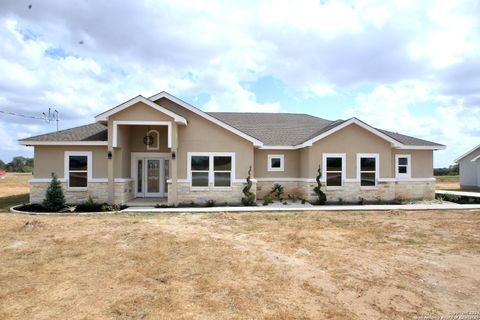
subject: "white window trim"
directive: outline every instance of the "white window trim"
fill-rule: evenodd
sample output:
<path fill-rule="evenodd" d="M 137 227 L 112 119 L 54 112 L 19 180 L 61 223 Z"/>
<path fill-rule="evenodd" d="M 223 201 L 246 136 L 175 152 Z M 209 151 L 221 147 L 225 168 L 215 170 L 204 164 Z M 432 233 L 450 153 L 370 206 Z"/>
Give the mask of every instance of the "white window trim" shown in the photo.
<path fill-rule="evenodd" d="M 357 180 L 359 181 L 360 185 L 360 189 L 364 190 L 373 189 L 377 189 L 378 187 L 379 173 L 380 165 L 379 154 L 377 153 L 357 153 Z M 361 158 L 375 158 L 376 167 L 375 168 L 375 186 L 361 186 Z"/>
<path fill-rule="evenodd" d="M 322 156 L 322 176 L 321 181 L 326 184 L 325 185 L 327 190 L 338 190 L 343 189 L 344 185 L 344 182 L 346 178 L 346 154 L 344 153 L 323 153 Z M 341 186 L 328 186 L 327 183 L 327 158 L 341 158 L 342 160 L 342 167 L 341 172 L 342 176 L 341 181 Z"/>
<path fill-rule="evenodd" d="M 230 191 L 235 180 L 235 172 L 236 168 L 235 161 L 235 152 L 187 152 L 187 180 L 189 183 L 191 190 L 195 191 L 208 190 L 212 189 L 217 190 L 221 190 Z M 214 187 L 214 166 L 213 157 L 216 156 L 229 156 L 232 158 L 231 169 L 231 173 L 230 186 L 226 187 Z M 198 187 L 192 186 L 192 177 L 191 160 L 192 156 L 208 156 L 209 158 L 208 183 L 208 187 Z"/>
<path fill-rule="evenodd" d="M 267 167 L 269 172 L 283 172 L 284 170 L 284 155 L 282 154 L 269 154 L 267 157 Z M 273 168 L 271 165 L 271 160 L 275 158 L 279 158 L 280 160 L 280 168 Z"/>
<path fill-rule="evenodd" d="M 411 177 L 411 166 L 412 168 L 411 155 L 409 154 L 396 154 L 395 157 L 395 177 L 398 179 L 410 179 Z M 399 170 L 398 170 L 400 166 L 399 163 L 399 159 L 402 158 L 407 158 L 407 173 L 399 173 Z"/>
<path fill-rule="evenodd" d="M 146 148 L 148 150 L 159 150 L 160 146 L 160 135 L 158 130 L 152 129 L 153 130 L 149 130 L 146 134 L 147 136 L 153 133 L 157 136 L 153 138 L 154 142 L 157 145 L 147 145 Z"/>
<path fill-rule="evenodd" d="M 64 156 L 64 179 L 66 182 L 67 190 L 72 191 L 84 191 L 88 190 L 88 182 L 92 182 L 93 178 L 92 155 L 92 151 L 65 151 Z M 69 175 L 70 171 L 69 164 L 69 156 L 87 156 L 87 187 L 70 187 L 69 182 Z"/>

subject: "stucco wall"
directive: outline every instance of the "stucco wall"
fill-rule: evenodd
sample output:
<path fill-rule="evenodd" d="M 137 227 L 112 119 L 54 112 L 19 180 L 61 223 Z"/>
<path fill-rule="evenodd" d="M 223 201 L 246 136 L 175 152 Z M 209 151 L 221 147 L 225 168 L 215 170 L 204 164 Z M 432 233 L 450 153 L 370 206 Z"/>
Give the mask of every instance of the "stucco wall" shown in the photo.
<path fill-rule="evenodd" d="M 65 151 L 81 151 L 92 152 L 93 174 L 93 178 L 107 178 L 107 146 L 34 146 L 34 178 L 50 178 L 53 171 L 58 178 L 64 178 L 64 171 Z"/>
<path fill-rule="evenodd" d="M 356 169 L 357 153 L 379 153 L 379 158 L 380 178 L 388 178 L 393 177 L 393 172 L 391 164 L 391 147 L 389 142 L 373 134 L 357 125 L 352 124 L 313 144 L 309 151 L 308 164 L 308 177 L 316 177 L 318 166 L 322 164 L 322 153 L 346 153 L 346 178 L 351 179 L 355 179 L 357 175 Z"/>
<path fill-rule="evenodd" d="M 178 125 L 178 148 L 177 152 L 178 170 L 178 179 L 187 179 L 187 152 L 234 152 L 236 159 L 236 179 L 246 177 L 250 164 L 252 168 L 254 172 L 254 150 L 253 143 L 217 125 L 182 107 L 167 99 L 160 99 L 157 103 L 186 118 L 188 122 L 187 126 Z"/>
<path fill-rule="evenodd" d="M 466 187 L 480 187 L 480 161 L 471 162 L 471 160 L 476 157 L 480 155 L 480 147 L 472 152 L 460 161 L 459 162 L 460 178 L 460 182 L 461 186 Z"/>
<path fill-rule="evenodd" d="M 267 150 L 255 149 L 254 154 L 255 170 L 254 170 L 256 178 L 285 177 L 299 177 L 301 164 L 300 157 L 300 150 Z M 284 171 L 276 171 L 268 172 L 268 155 L 284 155 Z"/>
<path fill-rule="evenodd" d="M 392 149 L 391 169 L 393 173 L 393 177 L 395 177 L 395 155 L 399 154 L 411 156 L 411 178 L 429 178 L 433 177 L 433 150 L 422 150 Z"/>

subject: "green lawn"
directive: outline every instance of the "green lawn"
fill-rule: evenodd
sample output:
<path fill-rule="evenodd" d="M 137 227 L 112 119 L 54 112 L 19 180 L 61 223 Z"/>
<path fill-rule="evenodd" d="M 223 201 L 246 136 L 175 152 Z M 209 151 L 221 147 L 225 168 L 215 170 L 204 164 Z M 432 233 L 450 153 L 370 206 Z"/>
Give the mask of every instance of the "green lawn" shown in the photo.
<path fill-rule="evenodd" d="M 0 212 L 4 212 L 8 211 L 10 207 L 15 205 L 18 204 L 24 203 L 28 203 L 29 199 L 29 195 L 27 192 L 26 194 L 22 194 L 18 195 L 3 197 L 0 198 Z"/>

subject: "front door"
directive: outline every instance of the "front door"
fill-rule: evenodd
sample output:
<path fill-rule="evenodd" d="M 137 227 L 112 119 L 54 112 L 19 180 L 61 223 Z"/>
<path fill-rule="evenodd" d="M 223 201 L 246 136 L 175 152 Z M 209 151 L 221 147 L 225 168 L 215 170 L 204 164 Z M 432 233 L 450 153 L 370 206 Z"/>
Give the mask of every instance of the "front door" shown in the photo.
<path fill-rule="evenodd" d="M 165 159 L 156 157 L 144 157 L 140 158 L 136 158 L 136 178 L 135 197 L 164 197 L 168 193 L 166 181 L 168 178 L 168 169 L 169 161 Z"/>

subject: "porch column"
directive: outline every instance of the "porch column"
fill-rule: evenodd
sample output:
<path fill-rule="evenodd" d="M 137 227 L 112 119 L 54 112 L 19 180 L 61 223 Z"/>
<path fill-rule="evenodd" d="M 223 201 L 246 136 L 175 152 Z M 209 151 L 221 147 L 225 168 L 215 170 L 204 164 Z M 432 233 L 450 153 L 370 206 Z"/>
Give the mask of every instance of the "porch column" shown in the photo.
<path fill-rule="evenodd" d="M 167 200 L 170 204 L 177 205 L 178 203 L 178 198 L 177 194 L 178 188 L 177 182 L 178 170 L 178 157 L 177 153 L 178 145 L 178 126 L 174 121 L 172 124 L 172 145 L 171 150 L 172 154 L 171 167 L 171 178 L 172 182 L 170 188 L 171 186 L 171 198 Z M 173 154 L 175 154 L 175 159 L 173 159 Z"/>

